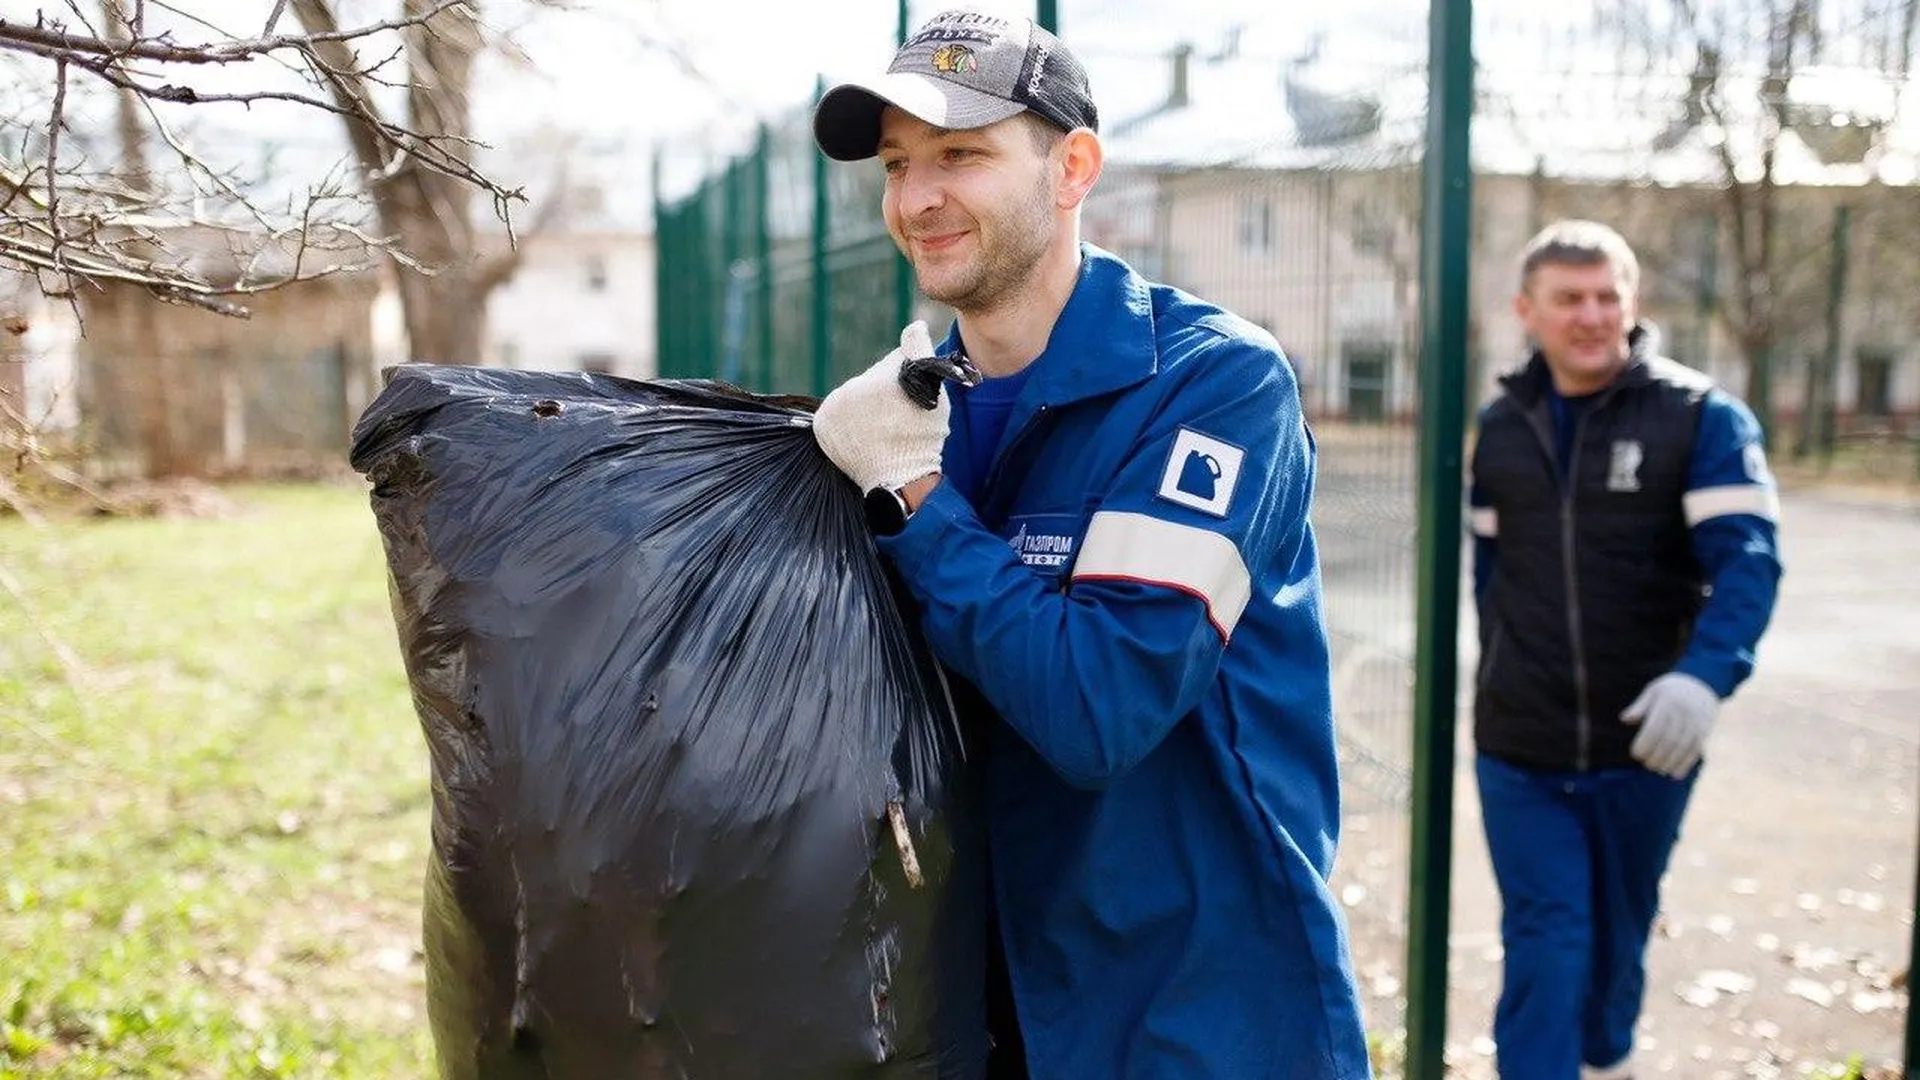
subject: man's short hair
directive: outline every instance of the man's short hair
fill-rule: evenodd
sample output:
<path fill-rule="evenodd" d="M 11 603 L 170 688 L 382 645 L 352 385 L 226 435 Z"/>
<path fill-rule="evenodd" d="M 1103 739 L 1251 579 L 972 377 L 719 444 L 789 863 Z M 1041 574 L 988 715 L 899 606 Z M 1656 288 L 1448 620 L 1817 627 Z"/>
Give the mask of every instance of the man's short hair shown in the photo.
<path fill-rule="evenodd" d="M 1546 226 L 1529 241 L 1523 252 L 1520 267 L 1520 287 L 1523 292 L 1529 288 L 1535 271 L 1539 266 L 1549 264 L 1587 266 L 1608 263 L 1614 267 L 1625 293 L 1636 294 L 1639 278 L 1639 264 L 1631 248 L 1617 231 L 1601 223 L 1579 219 L 1564 219 Z"/>
<path fill-rule="evenodd" d="M 1031 143 L 1036 152 L 1044 156 L 1050 152 L 1067 138 L 1068 133 L 1032 111 L 1018 115 L 1018 119 L 1026 129 Z"/>

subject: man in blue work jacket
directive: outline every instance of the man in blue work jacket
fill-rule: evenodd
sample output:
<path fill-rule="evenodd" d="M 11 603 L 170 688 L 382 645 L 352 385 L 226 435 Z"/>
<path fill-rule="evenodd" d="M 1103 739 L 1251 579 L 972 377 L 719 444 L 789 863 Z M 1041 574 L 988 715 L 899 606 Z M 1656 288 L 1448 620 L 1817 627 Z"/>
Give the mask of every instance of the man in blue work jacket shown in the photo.
<path fill-rule="evenodd" d="M 936 352 L 923 323 L 905 328 L 900 348 L 826 397 L 813 422 L 819 445 L 868 496 L 882 549 L 919 603 L 930 643 L 988 725 L 986 794 L 991 876 L 1008 1009 L 996 1014 L 994 1077 L 1154 1080 L 1345 1080 L 1370 1074 L 1345 933 L 1327 884 L 1337 833 L 1338 799 L 1328 649 L 1309 511 L 1315 456 L 1292 371 L 1272 337 L 1249 322 L 1177 290 L 1145 281 L 1120 260 L 1079 240 L 1079 210 L 1101 171 L 1102 148 L 1083 66 L 1056 37 L 1026 20 L 949 11 L 914 33 L 882 76 L 831 88 L 816 108 L 815 135 L 824 153 L 842 161 L 878 157 L 886 176 L 882 215 L 927 295 L 959 313 L 938 353 L 964 353 L 988 378 L 920 408 L 899 387 L 901 361 Z"/>
<path fill-rule="evenodd" d="M 1475 709 L 1476 766 L 1485 832 L 1503 904 L 1504 981 L 1494 1023 L 1500 1074 L 1509 1080 L 1621 1080 L 1632 1075 L 1633 1030 L 1642 1002 L 1645 948 L 1659 902 L 1659 888 L 1719 705 L 1753 670 L 1755 649 L 1771 615 L 1781 570 L 1776 537 L 1777 496 L 1754 415 L 1701 373 L 1659 356 L 1650 327 L 1635 324 L 1638 260 L 1616 231 L 1593 222 L 1563 220 L 1541 231 L 1523 253 L 1516 309 L 1535 349 L 1481 414 L 1472 465 L 1471 499 L 1481 651 Z"/>

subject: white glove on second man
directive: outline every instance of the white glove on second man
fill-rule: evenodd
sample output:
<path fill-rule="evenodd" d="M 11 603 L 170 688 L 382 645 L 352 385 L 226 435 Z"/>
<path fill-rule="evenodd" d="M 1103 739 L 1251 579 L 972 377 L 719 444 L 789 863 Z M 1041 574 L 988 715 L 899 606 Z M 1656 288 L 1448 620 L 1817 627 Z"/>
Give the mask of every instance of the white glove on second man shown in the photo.
<path fill-rule="evenodd" d="M 1623 722 L 1642 726 L 1630 747 L 1632 755 L 1650 770 L 1677 780 L 1685 778 L 1702 757 L 1704 746 L 1721 701 L 1717 693 L 1700 679 L 1684 673 L 1671 672 L 1652 680 L 1637 698 L 1620 714 Z"/>
<path fill-rule="evenodd" d="M 928 410 L 915 403 L 900 386 L 899 374 L 905 360 L 935 355 L 925 322 L 915 321 L 902 330 L 900 347 L 829 393 L 814 413 L 813 433 L 824 454 L 865 493 L 882 488 L 895 492 L 917 478 L 941 471 L 941 450 L 948 434 L 951 406 L 943 386 L 935 409 Z"/>

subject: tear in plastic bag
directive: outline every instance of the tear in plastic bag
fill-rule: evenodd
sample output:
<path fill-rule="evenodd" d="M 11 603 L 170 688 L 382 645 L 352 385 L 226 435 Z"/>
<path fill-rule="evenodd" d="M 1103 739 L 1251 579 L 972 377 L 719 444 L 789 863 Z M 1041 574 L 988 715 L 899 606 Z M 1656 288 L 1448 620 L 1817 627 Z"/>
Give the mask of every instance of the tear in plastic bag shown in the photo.
<path fill-rule="evenodd" d="M 398 368 L 355 428 L 352 464 L 373 482 L 372 502 L 392 573 L 394 611 L 417 712 L 429 747 L 434 805 L 423 922 L 430 1026 L 446 1080 L 588 1080 L 978 1077 L 985 1054 L 980 836 L 963 799 L 959 739 L 936 665 L 901 609 L 864 526 L 859 496 L 813 445 L 804 400 L 757 398 L 709 384 L 634 381 L 591 375 L 412 365 Z"/>

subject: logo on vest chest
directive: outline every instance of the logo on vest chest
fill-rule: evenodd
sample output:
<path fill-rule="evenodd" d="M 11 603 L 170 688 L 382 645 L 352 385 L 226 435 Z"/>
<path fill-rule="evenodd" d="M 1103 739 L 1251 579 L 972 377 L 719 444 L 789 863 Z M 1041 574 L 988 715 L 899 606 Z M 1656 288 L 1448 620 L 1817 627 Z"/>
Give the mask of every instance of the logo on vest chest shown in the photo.
<path fill-rule="evenodd" d="M 1629 493 L 1641 491 L 1640 469 L 1644 460 L 1644 446 L 1639 440 L 1623 439 L 1612 442 L 1607 485 L 1607 491 Z"/>

